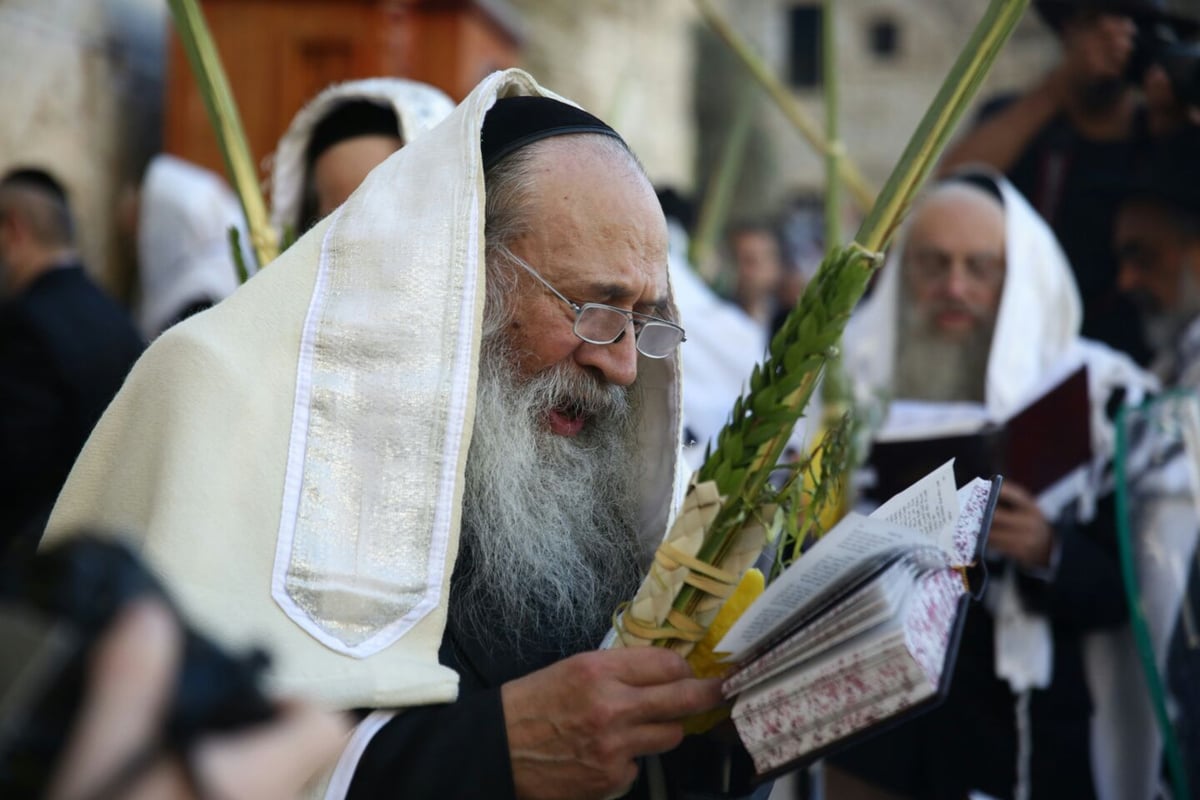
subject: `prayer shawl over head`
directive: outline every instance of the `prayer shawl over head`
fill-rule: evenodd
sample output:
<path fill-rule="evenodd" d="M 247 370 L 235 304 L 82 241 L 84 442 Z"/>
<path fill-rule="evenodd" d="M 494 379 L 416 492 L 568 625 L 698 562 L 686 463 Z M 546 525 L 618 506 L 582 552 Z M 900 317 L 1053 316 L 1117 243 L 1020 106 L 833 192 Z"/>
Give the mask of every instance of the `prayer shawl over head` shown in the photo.
<path fill-rule="evenodd" d="M 325 89 L 298 112 L 279 143 L 273 158 L 271 173 L 271 221 L 277 232 L 289 229 L 298 234 L 307 221 L 300 219 L 306 176 L 306 152 L 315 128 L 333 109 L 348 101 L 367 100 L 394 109 L 397 119 L 400 137 L 406 145 L 441 122 L 454 108 L 453 102 L 440 90 L 427 84 L 400 78 L 383 77 L 341 83 Z"/>
<path fill-rule="evenodd" d="M 235 226 L 240 232 L 244 264 L 254 264 L 245 221 L 238 199 L 220 175 L 169 155 L 158 155 L 151 160 L 140 190 L 137 236 L 140 295 L 136 316 L 139 328 L 147 340 L 152 340 L 177 319 L 186 306 L 200 300 L 208 300 L 215 304 L 232 293 L 239 285 L 231 250 L 229 230 Z"/>
<path fill-rule="evenodd" d="M 1006 273 L 986 371 L 985 404 L 991 417 L 1004 420 L 1032 397 L 1052 371 L 1085 363 L 1088 367 L 1094 461 L 1082 489 L 1081 512 L 1086 521 L 1093 513 L 1096 499 L 1113 489 L 1110 466 L 1115 453 L 1115 429 L 1104 407 L 1115 389 L 1125 390 L 1125 403 L 1136 404 L 1157 388 L 1154 379 L 1121 353 L 1080 337 L 1081 303 L 1069 265 L 1051 230 L 1019 192 L 1001 175 L 977 168 L 1000 188 L 1005 216 Z M 1085 665 L 1095 707 L 1092 740 L 1095 783 L 1101 799 L 1147 797 L 1143 759 L 1134 754 L 1149 747 L 1154 735 L 1127 627 L 1115 632 L 1090 634 L 1085 642 Z M 902 262 L 908 226 L 897 236 L 874 292 L 848 325 L 844 340 L 846 366 L 861 403 L 891 397 L 902 293 Z M 1019 693 L 1049 682 L 1053 643 L 1046 619 L 1023 609 L 1013 580 L 998 580 L 989 588 L 989 605 L 1003 609 L 997 620 L 997 673 Z M 1051 519 L 1062 509 L 1061 503 L 1047 504 L 1043 498 L 1042 511 Z"/>
<path fill-rule="evenodd" d="M 472 429 L 484 294 L 484 188 L 479 136 L 484 115 L 499 96 L 551 95 L 518 69 L 487 77 L 447 119 L 376 168 L 348 201 L 220 305 L 170 329 L 148 350 L 99 424 L 71 474 L 50 522 L 49 542 L 86 526 L 114 531 L 135 543 L 200 627 L 230 645 L 263 644 L 272 652 L 275 688 L 317 698 L 337 707 L 393 707 L 454 700 L 458 678 L 436 658 L 445 626 L 448 585 L 457 553 L 464 470 Z M 674 358 L 639 361 L 640 441 L 640 529 L 649 544 L 662 538 L 679 480 L 678 376 Z"/>
<path fill-rule="evenodd" d="M 990 418 L 1006 419 L 1037 393 L 1051 374 L 1086 362 L 1093 405 L 1091 424 L 1096 461 L 1091 492 L 1085 487 L 1084 514 L 1089 517 L 1097 494 L 1111 490 L 1111 481 L 1100 480 L 1105 465 L 1111 460 L 1115 446 L 1114 431 L 1104 405 L 1116 388 L 1124 389 L 1127 403 L 1138 403 L 1157 383 L 1123 354 L 1079 336 L 1082 316 L 1081 301 L 1066 257 L 1050 229 L 1018 191 L 1003 176 L 980 168 L 973 171 L 989 178 L 1000 188 L 1004 210 L 1006 273 L 986 370 L 985 405 Z M 844 340 L 846 370 L 855 384 L 859 402 L 867 403 L 892 396 L 902 293 L 901 265 L 909 231 L 906 224 L 898 234 L 872 294 L 848 324 Z M 1061 508 L 1042 509 L 1053 517 Z"/>

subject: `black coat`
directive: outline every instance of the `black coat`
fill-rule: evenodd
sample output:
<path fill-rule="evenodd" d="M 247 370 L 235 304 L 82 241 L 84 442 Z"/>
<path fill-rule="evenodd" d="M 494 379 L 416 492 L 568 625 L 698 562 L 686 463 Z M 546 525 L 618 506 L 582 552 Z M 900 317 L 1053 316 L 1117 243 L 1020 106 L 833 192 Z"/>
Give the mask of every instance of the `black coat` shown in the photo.
<path fill-rule="evenodd" d="M 460 675 L 459 699 L 454 703 L 411 708 L 396 716 L 374 735 L 358 762 L 346 800 L 373 800 L 385 798 L 487 798 L 498 800 L 515 797 L 500 685 L 549 665 L 570 654 L 590 650 L 608 628 L 609 614 L 598 614 L 595 634 L 578 640 L 565 639 L 552 631 L 532 632 L 520 656 L 505 645 L 480 641 L 460 627 L 456 593 L 452 582 L 447 629 L 439 655 L 440 663 L 455 669 Z M 660 757 L 654 769 L 670 800 L 702 800 L 747 797 L 752 793 L 753 768 L 748 756 L 731 735 L 726 737 L 712 735 L 689 737 L 675 750 Z M 637 800 L 651 797 L 646 764 L 642 765 L 637 782 L 623 798 Z M 456 578 L 471 568 L 473 558 L 469 545 L 464 545 L 455 567 Z"/>
<path fill-rule="evenodd" d="M 0 548 L 35 546 L 53 503 L 87 437 L 144 348 L 144 343 L 127 313 L 89 278 L 77 263 L 42 274 L 20 294 L 0 305 Z"/>

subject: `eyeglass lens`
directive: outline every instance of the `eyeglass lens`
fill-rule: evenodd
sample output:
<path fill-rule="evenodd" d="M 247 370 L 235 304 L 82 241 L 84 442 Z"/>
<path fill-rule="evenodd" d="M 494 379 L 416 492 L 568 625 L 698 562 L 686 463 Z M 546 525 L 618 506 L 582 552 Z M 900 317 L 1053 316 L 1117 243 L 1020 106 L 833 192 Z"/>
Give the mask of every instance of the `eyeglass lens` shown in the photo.
<path fill-rule="evenodd" d="M 587 304 L 579 311 L 575 326 L 576 334 L 586 340 L 598 344 L 607 344 L 616 341 L 621 335 L 630 321 L 628 316 L 620 310 L 600 305 Z M 671 354 L 684 338 L 682 332 L 673 326 L 648 320 L 637 320 L 636 348 L 647 357 L 662 358 Z"/>

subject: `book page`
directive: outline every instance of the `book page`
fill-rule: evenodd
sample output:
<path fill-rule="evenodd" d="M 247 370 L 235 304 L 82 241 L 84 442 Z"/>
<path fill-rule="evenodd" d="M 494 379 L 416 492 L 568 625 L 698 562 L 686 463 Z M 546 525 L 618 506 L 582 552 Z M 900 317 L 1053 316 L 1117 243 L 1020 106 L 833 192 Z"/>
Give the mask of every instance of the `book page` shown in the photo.
<path fill-rule="evenodd" d="M 851 638 L 880 625 L 894 617 L 905 594 L 910 590 L 916 571 L 911 563 L 903 558 L 817 616 L 811 625 L 801 625 L 762 655 L 749 661 L 723 681 L 722 690 L 726 697 L 730 697 L 787 669 L 792 669 Z"/>
<path fill-rule="evenodd" d="M 874 437 L 876 441 L 884 442 L 916 440 L 967 434 L 973 433 L 996 421 L 990 418 L 985 407 L 978 403 L 933 402 L 896 399 L 890 403 L 885 421 Z"/>
<path fill-rule="evenodd" d="M 830 590 L 840 588 L 855 573 L 865 573 L 906 549 L 930 544 L 926 535 L 885 519 L 869 518 L 857 513 L 850 513 L 796 562 L 779 576 L 740 618 L 716 647 L 716 652 L 733 654 L 727 660 L 736 660 L 765 640 L 779 627 L 805 611 L 806 605 L 827 596 Z"/>
<path fill-rule="evenodd" d="M 948 554 L 955 553 L 955 528 L 959 507 L 952 459 L 922 479 L 891 498 L 872 513 L 869 518 L 882 520 L 923 533 Z"/>

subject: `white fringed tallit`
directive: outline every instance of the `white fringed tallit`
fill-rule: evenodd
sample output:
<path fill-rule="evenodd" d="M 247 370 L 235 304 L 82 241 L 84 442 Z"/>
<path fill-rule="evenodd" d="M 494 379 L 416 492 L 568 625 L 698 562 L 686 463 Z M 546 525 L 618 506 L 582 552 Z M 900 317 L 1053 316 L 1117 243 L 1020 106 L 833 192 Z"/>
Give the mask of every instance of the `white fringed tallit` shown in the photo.
<path fill-rule="evenodd" d="M 519 69 L 490 75 L 437 128 L 397 152 L 372 172 L 352 198 L 222 304 L 166 332 L 144 356 L 97 427 L 75 467 L 51 518 L 48 543 L 86 526 L 110 529 L 134 542 L 197 624 L 226 645 L 263 644 L 273 656 L 272 678 L 278 691 L 310 696 L 334 707 L 395 707 L 454 700 L 458 677 L 436 661 L 446 618 L 446 590 L 457 550 L 463 475 L 471 430 L 484 287 L 483 182 L 479 138 L 483 116 L 499 95 L 549 94 Z M 677 480 L 679 380 L 674 359 L 642 360 L 639 367 L 645 434 L 637 502 L 645 539 L 656 542 L 664 533 Z"/>

